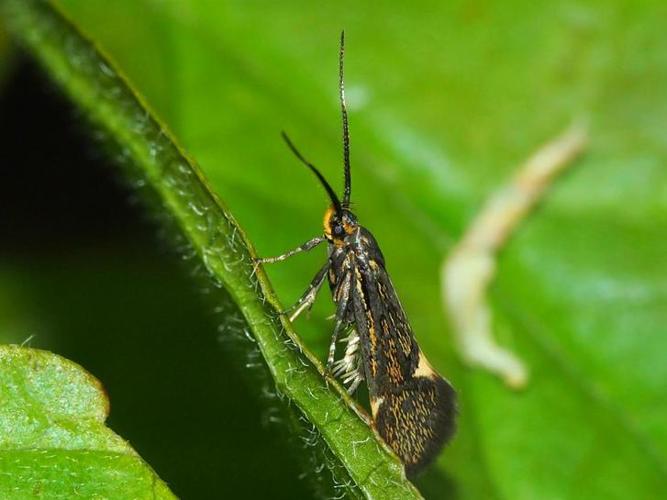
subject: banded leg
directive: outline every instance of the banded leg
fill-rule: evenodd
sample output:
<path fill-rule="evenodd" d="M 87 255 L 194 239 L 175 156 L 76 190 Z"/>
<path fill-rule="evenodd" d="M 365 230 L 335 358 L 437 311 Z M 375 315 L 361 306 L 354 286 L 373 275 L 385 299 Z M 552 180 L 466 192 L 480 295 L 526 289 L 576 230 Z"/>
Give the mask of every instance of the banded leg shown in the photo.
<path fill-rule="evenodd" d="M 349 292 L 351 279 L 351 275 L 347 273 L 336 290 L 337 302 L 336 318 L 327 360 L 327 370 L 331 371 L 333 367 L 334 361 L 337 338 L 344 324 L 345 315 L 347 311 L 347 307 L 349 300 Z"/>
<path fill-rule="evenodd" d="M 358 375 L 351 379 L 351 383 L 349 387 L 347 389 L 348 394 L 353 395 L 363 380 L 363 376 Z"/>
<path fill-rule="evenodd" d="M 304 293 L 293 306 L 284 311 L 283 314 L 293 311 L 290 315 L 289 319 L 292 323 L 305 309 L 309 309 L 313 304 L 320 289 L 325 279 L 330 266 L 328 258 L 326 263 L 318 272 L 313 279 Z"/>
<path fill-rule="evenodd" d="M 325 236 L 318 236 L 306 242 L 298 247 L 287 252 L 283 254 L 273 257 L 257 258 L 255 263 L 273 263 L 282 261 L 294 255 L 303 251 L 308 251 L 312 249 L 321 243 L 325 241 Z"/>
<path fill-rule="evenodd" d="M 353 394 L 359 385 L 364 379 L 364 373 L 361 363 L 360 342 L 360 338 L 356 329 L 352 328 L 348 336 L 345 340 L 347 344 L 345 350 L 344 356 L 334 363 L 333 375 L 342 380 L 343 384 L 347 386 L 347 390 L 349 394 Z"/>

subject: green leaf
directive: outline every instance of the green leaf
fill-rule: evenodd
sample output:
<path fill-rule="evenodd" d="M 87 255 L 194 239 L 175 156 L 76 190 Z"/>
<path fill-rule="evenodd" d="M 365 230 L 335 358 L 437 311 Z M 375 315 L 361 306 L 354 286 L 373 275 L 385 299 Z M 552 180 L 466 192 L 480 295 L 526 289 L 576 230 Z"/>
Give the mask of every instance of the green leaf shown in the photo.
<path fill-rule="evenodd" d="M 86 498 L 108 497 L 121 498 L 175 498 L 167 487 L 127 443 L 104 425 L 109 411 L 109 402 L 100 382 L 76 364 L 49 352 L 15 346 L 0 346 L 0 496 L 4 498 L 25 498 L 29 497 L 68 498 L 79 496 Z"/>
<path fill-rule="evenodd" d="M 12 29 L 78 104 L 89 113 L 94 122 L 104 127 L 145 179 L 186 236 L 213 279 L 227 290 L 250 326 L 279 391 L 298 407 L 309 424 L 337 461 L 329 464 L 337 480 L 350 478 L 352 483 L 336 484 L 335 488 L 353 493 L 358 491 L 375 498 L 419 498 L 418 492 L 405 477 L 402 465 L 358 415 L 356 405 L 336 382 L 323 379 L 321 364 L 304 347 L 284 319 L 276 314 L 275 300 L 263 273 L 256 279 L 248 241 L 242 231 L 210 188 L 199 169 L 184 155 L 163 125 L 159 123 L 107 60 L 49 3 L 5 1 L 1 4 Z M 335 471 L 342 464 L 344 471 Z"/>
<path fill-rule="evenodd" d="M 667 334 L 667 243 L 664 237 L 667 227 L 667 139 L 663 122 L 667 115 L 666 8 L 660 1 L 548 2 L 334 3 L 181 2 L 68 0 L 60 2 L 75 22 L 109 53 L 201 166 L 213 189 L 224 199 L 262 254 L 277 254 L 317 233 L 326 201 L 313 180 L 285 150 L 276 133 L 285 128 L 303 151 L 333 180 L 340 177 L 340 136 L 336 89 L 337 38 L 341 27 L 347 30 L 347 83 L 351 123 L 355 210 L 381 243 L 392 277 L 424 350 L 438 370 L 452 379 L 461 396 L 460 429 L 453 443 L 418 483 L 427 498 L 657 498 L 667 488 Z M 503 253 L 492 294 L 499 340 L 519 353 L 532 371 L 528 390 L 513 394 L 486 373 L 461 369 L 453 355 L 447 323 L 442 316 L 437 278 L 440 261 L 488 194 L 505 180 L 523 159 L 579 115 L 590 114 L 592 144 L 584 160 L 554 187 L 541 209 L 522 228 Z M 281 297 L 289 302 L 300 293 L 325 255 L 319 252 L 269 269 Z M 323 356 L 330 329 L 331 306 L 322 301 L 298 328 L 307 345 Z"/>

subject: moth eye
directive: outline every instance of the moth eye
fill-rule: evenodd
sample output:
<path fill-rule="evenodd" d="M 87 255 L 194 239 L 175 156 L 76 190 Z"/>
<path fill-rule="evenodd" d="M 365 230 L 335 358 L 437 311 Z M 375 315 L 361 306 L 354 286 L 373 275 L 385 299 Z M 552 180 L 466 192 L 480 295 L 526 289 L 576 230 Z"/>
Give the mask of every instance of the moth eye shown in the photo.
<path fill-rule="evenodd" d="M 334 234 L 339 236 L 344 234 L 344 229 L 342 225 L 340 224 L 335 224 L 333 227 L 333 232 Z"/>

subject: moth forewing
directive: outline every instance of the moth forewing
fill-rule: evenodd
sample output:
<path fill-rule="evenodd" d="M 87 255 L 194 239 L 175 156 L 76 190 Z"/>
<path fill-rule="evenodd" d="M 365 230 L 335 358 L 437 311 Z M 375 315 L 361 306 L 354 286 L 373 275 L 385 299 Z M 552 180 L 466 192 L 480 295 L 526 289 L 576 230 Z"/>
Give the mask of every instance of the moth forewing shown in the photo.
<path fill-rule="evenodd" d="M 374 405 L 372 399 L 373 421 L 379 434 L 396 453 L 405 465 L 408 476 L 413 477 L 436 458 L 444 443 L 450 439 L 455 430 L 455 392 L 451 385 L 434 372 L 432 377 L 416 377 L 379 397 Z"/>
<path fill-rule="evenodd" d="M 370 399 L 373 422 L 379 434 L 401 458 L 409 474 L 413 475 L 433 460 L 444 443 L 453 434 L 456 409 L 454 389 L 432 367 L 418 346 L 407 318 L 390 279 L 386 271 L 381 251 L 370 232 L 359 225 L 357 237 L 349 239 L 349 244 L 337 251 L 347 253 L 347 259 L 333 259 L 332 270 L 340 262 L 352 261 L 355 284 L 350 289 L 354 323 L 361 343 L 362 359 Z"/>

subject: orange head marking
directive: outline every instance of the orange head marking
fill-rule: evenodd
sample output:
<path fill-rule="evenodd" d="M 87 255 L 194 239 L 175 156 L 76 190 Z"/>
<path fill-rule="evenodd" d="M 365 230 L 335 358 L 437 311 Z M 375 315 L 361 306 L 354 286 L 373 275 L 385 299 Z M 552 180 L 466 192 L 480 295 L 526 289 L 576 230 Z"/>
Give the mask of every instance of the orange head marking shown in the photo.
<path fill-rule="evenodd" d="M 325 236 L 329 241 L 338 245 L 342 245 L 346 236 L 353 234 L 358 227 L 356 219 L 354 215 L 349 210 L 343 209 L 342 215 L 336 211 L 336 207 L 332 204 L 325 213 L 323 223 Z"/>
<path fill-rule="evenodd" d="M 324 231 L 326 238 L 330 240 L 333 238 L 332 223 L 332 218 L 335 217 L 336 211 L 334 206 L 332 204 L 325 212 L 323 221 Z"/>

